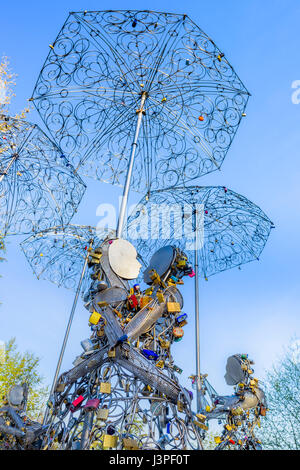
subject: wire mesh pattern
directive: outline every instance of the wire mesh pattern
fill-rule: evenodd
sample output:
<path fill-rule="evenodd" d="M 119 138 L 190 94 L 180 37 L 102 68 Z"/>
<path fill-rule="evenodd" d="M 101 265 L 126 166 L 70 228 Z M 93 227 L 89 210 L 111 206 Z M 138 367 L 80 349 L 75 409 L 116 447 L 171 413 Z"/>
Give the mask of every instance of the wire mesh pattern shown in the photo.
<path fill-rule="evenodd" d="M 38 279 L 45 279 L 68 289 L 75 290 L 78 284 L 82 269 L 90 242 L 92 247 L 98 247 L 110 234 L 104 230 L 101 239 L 101 233 L 96 234 L 95 227 L 75 225 L 70 224 L 66 226 L 53 227 L 47 230 L 33 235 L 23 241 L 20 245 L 27 259 Z M 90 283 L 89 274 L 86 272 L 83 283 L 83 291 L 86 287 L 86 285 Z"/>
<path fill-rule="evenodd" d="M 154 393 L 133 373 L 129 372 L 113 360 L 105 357 L 90 374 L 65 383 L 60 392 L 56 392 L 53 402 L 52 414 L 49 424 L 49 430 L 44 440 L 44 449 L 97 449 L 149 450 L 160 449 L 168 450 L 185 449 L 201 449 L 201 439 L 199 431 L 194 423 L 193 414 L 187 402 L 184 410 L 178 411 L 177 404 L 167 398 Z"/>
<path fill-rule="evenodd" d="M 75 213 L 85 191 L 85 185 L 59 149 L 43 132 L 39 127 L 22 120 L 5 117 L 4 123 L 1 127 L 0 140 L 0 229 L 3 234 L 24 234 L 47 229 L 54 224 L 60 225 L 67 224 Z"/>
<path fill-rule="evenodd" d="M 50 132 L 70 158 L 76 169 L 84 174 L 112 184 L 123 185 L 126 176 L 130 149 L 134 137 L 136 122 L 136 113 L 140 106 L 142 95 L 146 97 L 141 129 L 133 171 L 132 189 L 145 192 L 145 188 L 159 189 L 179 185 L 220 168 L 237 130 L 245 110 L 249 95 L 247 90 L 224 55 L 213 42 L 188 16 L 150 11 L 123 11 L 74 12 L 70 14 L 54 42 L 38 78 L 33 94 L 32 100 Z"/>
<path fill-rule="evenodd" d="M 198 246 L 198 257 L 199 267 L 204 278 L 220 272 L 243 264 L 258 259 L 268 239 L 273 224 L 263 211 L 256 205 L 243 196 L 225 187 L 203 187 L 193 186 L 160 191 L 152 191 L 150 198 L 146 196 L 142 199 L 128 219 L 127 224 L 128 239 L 135 245 L 138 252 L 147 263 L 153 253 L 163 246 L 173 244 L 186 252 L 190 259 L 193 259 L 195 244 L 195 210 L 197 209 L 198 226 L 197 231 L 199 237 Z"/>

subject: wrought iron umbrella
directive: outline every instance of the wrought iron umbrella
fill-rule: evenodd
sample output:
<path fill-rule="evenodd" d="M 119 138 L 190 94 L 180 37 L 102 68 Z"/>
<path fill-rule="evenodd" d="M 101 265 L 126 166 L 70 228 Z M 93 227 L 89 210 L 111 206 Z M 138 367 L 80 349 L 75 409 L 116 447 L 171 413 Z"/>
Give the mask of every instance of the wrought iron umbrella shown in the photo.
<path fill-rule="evenodd" d="M 6 116 L 1 116 L 0 137 L 0 230 L 4 235 L 19 234 L 25 234 L 49 228 L 54 224 L 67 224 L 75 213 L 84 193 L 86 186 L 78 175 L 74 173 L 74 169 L 64 156 L 61 151 L 44 133 L 38 126 L 22 120 L 13 119 Z"/>
<path fill-rule="evenodd" d="M 220 168 L 243 116 L 249 95 L 247 90 L 224 55 L 211 39 L 186 15 L 148 11 L 122 11 L 71 12 L 51 47 L 39 76 L 31 98 L 51 134 L 67 154 L 78 171 L 108 183 L 124 185 L 123 200 L 120 212 L 117 234 L 121 236 L 128 196 L 129 188 L 142 191 L 178 186 Z"/>
<path fill-rule="evenodd" d="M 38 279 L 46 279 L 60 286 L 76 291 L 57 365 L 51 389 L 50 395 L 52 394 L 59 374 L 75 311 L 80 293 L 88 281 L 86 269 L 91 256 L 92 249 L 100 245 L 105 238 L 110 235 L 107 231 L 103 230 L 103 239 L 100 233 L 93 228 L 89 226 L 70 225 L 53 227 L 49 229 L 35 234 L 23 241 L 20 245 L 27 259 Z M 47 411 L 44 420 L 45 422 L 47 418 Z"/>
<path fill-rule="evenodd" d="M 197 391 L 197 408 L 201 409 L 200 341 L 199 332 L 199 277 L 207 278 L 214 274 L 246 263 L 254 260 L 258 260 L 274 225 L 263 211 L 256 205 L 243 196 L 225 187 L 204 187 L 192 186 L 160 191 L 154 191 L 142 199 L 128 219 L 127 224 L 128 237 L 136 247 L 138 252 L 147 263 L 151 255 L 160 248 L 167 245 L 176 245 L 194 259 L 195 271 L 195 303 Z"/>

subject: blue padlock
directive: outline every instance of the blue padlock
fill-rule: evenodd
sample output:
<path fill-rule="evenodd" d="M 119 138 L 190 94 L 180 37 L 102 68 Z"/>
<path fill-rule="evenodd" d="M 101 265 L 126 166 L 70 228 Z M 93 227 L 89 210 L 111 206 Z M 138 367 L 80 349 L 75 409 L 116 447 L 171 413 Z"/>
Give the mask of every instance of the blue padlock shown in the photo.
<path fill-rule="evenodd" d="M 149 360 L 154 360 L 155 362 L 158 358 L 158 353 L 157 355 L 154 351 L 146 349 L 142 349 L 142 351 L 141 351 L 144 356 L 145 357 Z"/>

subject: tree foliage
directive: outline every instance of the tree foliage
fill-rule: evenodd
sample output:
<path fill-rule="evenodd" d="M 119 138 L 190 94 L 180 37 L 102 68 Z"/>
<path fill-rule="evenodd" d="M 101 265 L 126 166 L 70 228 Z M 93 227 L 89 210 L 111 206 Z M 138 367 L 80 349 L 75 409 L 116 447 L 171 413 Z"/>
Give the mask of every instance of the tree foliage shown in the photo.
<path fill-rule="evenodd" d="M 27 407 L 27 415 L 31 418 L 41 421 L 45 405 L 48 395 L 48 387 L 45 387 L 43 383 L 43 378 L 38 371 L 40 360 L 35 354 L 27 351 L 24 354 L 18 351 L 15 339 L 14 337 L 5 344 L 4 359 L 0 365 L 0 407 L 5 403 L 8 390 L 13 386 L 17 384 L 27 383 L 29 387 L 29 397 Z"/>
<path fill-rule="evenodd" d="M 265 449 L 271 449 L 300 450 L 300 340 L 295 340 L 290 344 L 281 358 L 278 362 L 267 375 L 266 388 L 266 393 L 269 410 L 266 417 L 262 423 L 260 438 Z"/>

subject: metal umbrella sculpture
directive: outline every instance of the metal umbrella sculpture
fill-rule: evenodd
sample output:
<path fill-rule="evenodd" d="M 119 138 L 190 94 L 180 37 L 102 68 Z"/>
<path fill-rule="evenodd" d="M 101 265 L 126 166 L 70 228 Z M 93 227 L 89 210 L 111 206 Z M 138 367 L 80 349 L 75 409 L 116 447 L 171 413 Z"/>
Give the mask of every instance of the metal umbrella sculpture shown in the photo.
<path fill-rule="evenodd" d="M 70 14 L 50 49 L 48 56 L 41 71 L 31 98 L 51 134 L 67 154 L 78 171 L 108 183 L 124 185 L 123 197 L 117 231 L 118 238 L 122 233 L 129 188 L 142 191 L 177 186 L 220 168 L 243 116 L 249 95 L 245 87 L 223 54 L 209 37 L 186 15 L 146 11 L 123 11 L 74 12 Z"/>
<path fill-rule="evenodd" d="M 95 229 L 91 227 L 70 224 L 66 226 L 57 226 L 35 234 L 23 241 L 20 245 L 26 257 L 38 279 L 46 279 L 58 285 L 76 291 L 64 337 L 50 393 L 52 393 L 56 383 L 59 374 L 71 327 L 80 292 L 85 289 L 85 285 L 87 281 L 87 266 L 98 261 L 97 255 L 92 253 L 93 248 L 99 246 L 108 235 L 106 232 L 103 232 L 103 239 L 99 238 L 99 231 L 97 236 Z"/>
<path fill-rule="evenodd" d="M 62 374 L 56 382 L 50 399 L 51 411 L 48 430 L 44 440 L 44 447 L 52 449 L 56 447 L 63 449 L 87 448 L 150 449 L 202 448 L 200 429 L 206 428 L 191 410 L 191 393 L 180 385 L 176 374 L 182 372 L 173 362 L 170 345 L 180 339 L 182 322 L 178 317 L 183 304 L 182 296 L 171 278 L 175 275 L 181 278 L 192 270 L 182 262 L 183 253 L 177 249 L 168 250 L 164 262 L 178 264 L 179 268 L 168 267 L 165 277 L 153 277 L 147 290 L 143 292 L 137 284 L 130 288 L 129 281 L 137 278 L 141 265 L 136 259 L 136 251 L 129 241 L 114 238 L 107 238 L 99 245 L 94 244 L 89 254 L 85 304 L 90 313 L 89 322 L 93 335 L 81 342 L 84 351 L 74 362 L 74 368 Z M 53 246 L 54 256 L 51 256 L 52 244 L 57 245 L 57 233 L 50 239 L 42 234 L 23 241 L 23 248 L 31 264 L 38 266 L 39 276 L 48 274 L 52 280 L 65 280 L 64 258 L 72 265 L 69 283 L 78 273 L 78 269 L 72 270 L 78 256 L 83 264 L 82 252 L 89 244 L 74 246 L 74 251 L 79 250 L 79 255 L 70 250 L 67 256 L 65 246 Z M 51 246 L 48 260 L 40 256 L 42 247 L 48 251 Z M 51 276 L 53 270 L 63 270 L 60 276 Z M 91 229 L 83 235 L 91 236 Z"/>
<path fill-rule="evenodd" d="M 274 225 L 261 209 L 243 196 L 223 187 L 203 187 L 193 186 L 152 192 L 150 197 L 146 196 L 142 199 L 128 219 L 127 224 L 128 237 L 135 245 L 137 250 L 144 260 L 149 263 L 151 255 L 162 247 L 170 245 L 176 246 L 185 252 L 190 259 L 194 259 L 195 273 L 195 313 L 196 357 L 197 411 L 203 409 L 203 402 L 201 388 L 200 359 L 199 302 L 199 294 L 198 289 L 200 276 L 207 280 L 209 276 L 254 260 L 258 260 Z"/>
<path fill-rule="evenodd" d="M 38 126 L 22 120 L 4 117 L 4 123 L 1 127 L 0 138 L 0 230 L 4 235 L 19 234 L 26 234 L 51 227 L 54 224 L 67 224 L 73 216 L 77 209 L 85 190 L 85 185 L 79 176 L 75 174 L 72 166 L 62 154 L 61 150 L 48 138 Z"/>

